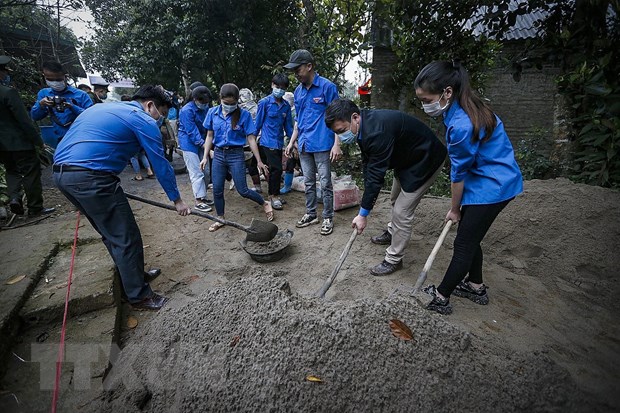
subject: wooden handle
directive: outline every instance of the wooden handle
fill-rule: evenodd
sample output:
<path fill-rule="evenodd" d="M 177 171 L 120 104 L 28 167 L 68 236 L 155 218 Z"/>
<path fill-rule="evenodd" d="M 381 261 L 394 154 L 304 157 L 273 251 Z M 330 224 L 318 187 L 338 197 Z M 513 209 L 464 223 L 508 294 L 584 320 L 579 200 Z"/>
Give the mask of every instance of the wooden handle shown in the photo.
<path fill-rule="evenodd" d="M 192 215 L 196 215 L 204 218 L 237 228 L 249 233 L 255 233 L 249 229 L 249 228 L 237 223 L 222 219 L 204 212 L 192 209 Z M 129 193 L 124 193 L 128 198 L 154 206 L 165 209 L 176 211 L 176 208 L 172 205 L 166 204 L 156 201 L 148 199 Z"/>
<path fill-rule="evenodd" d="M 348 242 L 340 256 L 339 260 L 332 272 L 329 278 L 323 285 L 316 295 L 318 298 L 323 298 L 335 279 L 340 269 L 346 258 L 357 235 L 357 227 L 353 229 L 353 230 Z"/>
<path fill-rule="evenodd" d="M 448 220 L 445 225 L 427 260 L 419 277 L 413 289 L 413 293 L 417 292 L 426 279 L 428 271 L 429 271 L 437 254 L 447 235 L 451 227 L 453 222 L 450 220 Z"/>

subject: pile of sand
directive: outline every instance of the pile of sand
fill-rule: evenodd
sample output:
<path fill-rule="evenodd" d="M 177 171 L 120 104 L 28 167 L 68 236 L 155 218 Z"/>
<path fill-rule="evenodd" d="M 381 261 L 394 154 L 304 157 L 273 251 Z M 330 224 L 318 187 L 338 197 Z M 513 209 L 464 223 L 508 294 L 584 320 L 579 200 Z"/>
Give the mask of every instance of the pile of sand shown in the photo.
<path fill-rule="evenodd" d="M 587 406 L 586 397 L 575 388 L 567 374 L 542 354 L 514 354 L 492 346 L 447 322 L 440 316 L 422 309 L 412 297 L 400 296 L 382 300 L 362 299 L 347 303 L 325 302 L 292 294 L 286 279 L 269 276 L 267 269 L 231 283 L 226 287 L 206 291 L 196 300 L 178 309 L 166 308 L 124 349 L 106 381 L 107 389 L 98 401 L 100 410 L 124 412 L 143 411 L 165 412 L 212 411 L 570 411 Z M 407 341 L 392 336 L 388 323 L 391 318 L 401 320 L 411 328 L 415 340 Z M 319 377 L 323 383 L 307 381 L 309 375 Z"/>

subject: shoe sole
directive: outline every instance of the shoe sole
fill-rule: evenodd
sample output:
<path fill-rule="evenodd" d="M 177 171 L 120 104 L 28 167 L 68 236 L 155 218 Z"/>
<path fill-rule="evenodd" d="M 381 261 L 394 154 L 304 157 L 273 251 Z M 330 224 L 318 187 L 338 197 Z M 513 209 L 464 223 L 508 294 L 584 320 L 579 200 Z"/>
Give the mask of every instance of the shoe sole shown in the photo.
<path fill-rule="evenodd" d="M 375 244 L 376 245 L 389 245 L 391 244 L 391 240 L 389 241 L 383 241 L 379 242 L 372 239 L 371 238 L 371 243 Z"/>
<path fill-rule="evenodd" d="M 328 231 L 325 231 L 321 230 L 320 233 L 322 235 L 328 235 L 332 234 L 333 230 L 333 228 Z"/>
<path fill-rule="evenodd" d="M 301 224 L 299 223 L 300 222 L 296 223 L 296 227 L 299 228 L 303 228 L 314 224 L 318 224 L 319 222 L 318 218 L 313 219 L 313 220 L 306 223 Z"/>
<path fill-rule="evenodd" d="M 426 308 L 429 310 L 434 311 L 440 314 L 445 315 L 450 315 L 453 311 L 452 307 L 450 306 L 438 306 L 429 304 Z"/>
<path fill-rule="evenodd" d="M 473 302 L 480 305 L 486 305 L 489 303 L 489 299 L 487 294 L 486 294 L 482 296 L 472 293 L 456 289 L 453 291 L 453 295 L 471 300 Z"/>

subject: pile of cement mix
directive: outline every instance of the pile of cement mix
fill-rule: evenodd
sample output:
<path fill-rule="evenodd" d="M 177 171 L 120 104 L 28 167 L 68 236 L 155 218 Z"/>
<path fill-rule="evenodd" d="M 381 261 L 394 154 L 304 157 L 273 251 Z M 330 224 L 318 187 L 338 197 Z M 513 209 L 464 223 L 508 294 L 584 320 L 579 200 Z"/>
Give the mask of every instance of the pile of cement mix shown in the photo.
<path fill-rule="evenodd" d="M 575 388 L 567 374 L 541 354 L 515 354 L 489 345 L 454 326 L 441 316 L 422 309 L 415 300 L 405 295 L 381 300 L 364 299 L 346 303 L 332 303 L 292 295 L 286 279 L 269 276 L 252 276 L 232 283 L 225 287 L 208 291 L 196 300 L 178 309 L 164 309 L 121 353 L 105 383 L 106 389 L 96 402 L 100 410 L 117 412 L 296 411 L 573 411 L 587 405 L 586 397 Z M 413 331 L 413 340 L 406 341 L 392 335 L 388 324 L 390 319 L 399 319 Z M 314 376 L 323 382 L 309 381 L 307 376 Z"/>

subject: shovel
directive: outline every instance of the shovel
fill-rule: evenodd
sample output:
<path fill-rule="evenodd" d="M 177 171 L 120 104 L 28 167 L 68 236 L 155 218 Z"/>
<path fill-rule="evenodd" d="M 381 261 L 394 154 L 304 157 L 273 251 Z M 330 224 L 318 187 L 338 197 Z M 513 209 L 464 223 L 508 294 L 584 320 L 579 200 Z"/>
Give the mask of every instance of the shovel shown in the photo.
<path fill-rule="evenodd" d="M 278 227 L 274 224 L 269 222 L 253 219 L 249 227 L 230 221 L 222 219 L 206 213 L 193 209 L 192 214 L 239 229 L 246 232 L 246 241 L 261 242 L 266 242 L 272 240 L 278 232 Z M 125 193 L 128 198 L 154 206 L 174 211 L 176 211 L 175 207 L 171 205 L 143 198 L 133 194 Z"/>
<path fill-rule="evenodd" d="M 418 292 L 421 286 L 425 281 L 436 256 L 440 248 L 444 241 L 446 236 L 450 229 L 452 225 L 452 221 L 448 220 L 445 225 L 434 247 L 425 264 L 411 293 L 412 296 Z"/>
<path fill-rule="evenodd" d="M 353 243 L 357 235 L 357 228 L 354 228 L 349 240 L 340 256 L 339 261 L 338 261 L 329 278 L 323 285 L 316 295 L 318 298 L 323 298 L 335 279 L 342 265 L 346 259 Z"/>

